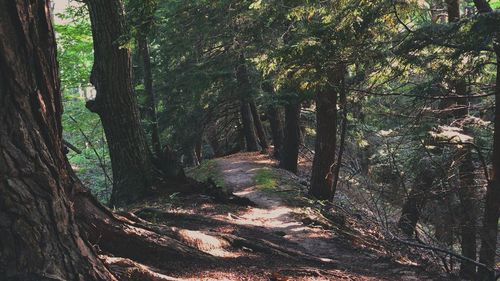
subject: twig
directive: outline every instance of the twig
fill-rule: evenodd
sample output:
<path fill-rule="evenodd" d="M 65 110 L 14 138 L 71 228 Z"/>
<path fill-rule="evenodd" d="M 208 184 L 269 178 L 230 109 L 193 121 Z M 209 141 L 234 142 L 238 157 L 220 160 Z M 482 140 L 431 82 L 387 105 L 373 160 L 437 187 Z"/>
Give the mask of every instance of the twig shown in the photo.
<path fill-rule="evenodd" d="M 106 178 L 112 183 L 113 183 L 113 181 L 108 174 L 105 167 L 103 160 L 95 148 L 95 147 L 92 143 L 92 142 L 82 129 L 78 126 L 78 130 L 89 144 L 97 158 L 98 158 L 99 164 L 101 167 Z M 79 124 L 78 121 L 71 116 L 68 117 L 74 122 L 74 123 Z"/>

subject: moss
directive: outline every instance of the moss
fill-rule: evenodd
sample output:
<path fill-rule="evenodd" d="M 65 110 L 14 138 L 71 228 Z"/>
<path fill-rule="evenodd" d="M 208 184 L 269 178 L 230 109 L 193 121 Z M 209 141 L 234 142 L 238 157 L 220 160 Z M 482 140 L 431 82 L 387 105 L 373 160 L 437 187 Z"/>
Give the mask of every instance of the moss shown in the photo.
<path fill-rule="evenodd" d="M 258 170 L 253 178 L 254 182 L 259 188 L 267 190 L 271 190 L 275 189 L 278 185 L 279 181 L 277 176 L 275 172 L 268 168 L 263 168 Z"/>
<path fill-rule="evenodd" d="M 204 182 L 211 178 L 217 186 L 222 188 L 226 188 L 225 182 L 222 173 L 215 160 L 207 160 L 202 162 L 202 164 L 197 167 L 187 170 L 187 175 L 200 182 Z"/>

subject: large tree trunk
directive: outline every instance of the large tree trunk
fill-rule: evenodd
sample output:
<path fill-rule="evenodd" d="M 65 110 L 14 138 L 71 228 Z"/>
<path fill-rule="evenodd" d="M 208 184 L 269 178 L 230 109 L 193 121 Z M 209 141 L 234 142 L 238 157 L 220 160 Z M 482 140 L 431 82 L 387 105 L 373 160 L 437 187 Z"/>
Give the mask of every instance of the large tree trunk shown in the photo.
<path fill-rule="evenodd" d="M 273 103 L 268 106 L 266 113 L 270 123 L 272 137 L 273 147 L 274 145 L 273 156 L 279 160 L 281 157 L 281 152 L 283 144 L 284 138 L 283 124 L 282 117 L 282 113 L 277 105 Z M 267 94 L 273 97 L 277 96 L 270 82 L 267 81 L 263 83 L 262 88 Z"/>
<path fill-rule="evenodd" d="M 153 88 L 153 79 L 152 74 L 151 61 L 147 39 L 146 35 L 140 35 L 138 39 L 139 50 L 142 57 L 143 62 L 144 74 L 144 82 L 146 98 L 146 103 L 148 118 L 150 123 L 151 137 L 151 143 L 156 157 L 160 157 L 161 153 L 161 144 L 159 136 L 159 132 L 157 115 L 156 110 L 156 99 L 155 94 Z"/>
<path fill-rule="evenodd" d="M 111 205 L 121 206 L 131 203 L 148 195 L 150 187 L 153 183 L 152 164 L 151 153 L 147 144 L 144 132 L 140 124 L 137 102 L 133 93 L 131 79 L 131 68 L 130 51 L 125 47 L 121 46 L 123 37 L 127 32 L 121 0 L 87 0 L 91 21 L 93 34 L 95 63 L 93 67 L 91 81 L 97 89 L 96 99 L 87 103 L 88 108 L 99 115 L 104 128 L 109 148 L 114 180 L 111 198 Z"/>
<path fill-rule="evenodd" d="M 497 65 L 500 61 L 500 33 L 496 33 L 494 41 L 494 50 L 496 55 L 497 63 L 496 83 L 495 90 L 495 108 L 493 145 L 492 174 L 488 184 L 487 189 L 484 208 L 483 227 L 481 234 L 481 245 L 479 257 L 479 261 L 489 267 L 489 271 L 483 268 L 479 268 L 479 276 L 480 280 L 494 280 L 494 271 L 496 255 L 498 228 L 498 222 L 500 215 L 500 126 L 500 69 Z M 494 11 L 486 0 L 474 0 L 475 5 L 480 13 L 486 13 Z"/>
<path fill-rule="evenodd" d="M 62 109 L 56 56 L 55 40 L 49 14 L 49 3 L 45 1 L 20 1 L 0 0 L 0 77 L 0 251 L 0 280 L 82 280 L 116 280 L 99 259 L 90 245 L 82 239 L 75 221 L 71 201 L 65 196 L 71 191 L 76 180 L 63 152 L 61 119 Z"/>
<path fill-rule="evenodd" d="M 335 162 L 337 131 L 337 104 L 338 96 L 342 88 L 346 70 L 344 66 L 338 66 L 333 72 L 330 81 L 334 86 L 326 91 L 317 94 L 315 99 L 316 103 L 316 120 L 317 124 L 316 129 L 315 152 L 312 169 L 311 184 L 309 193 L 319 199 L 326 200 L 332 199 L 333 195 L 333 179 L 334 165 L 339 163 Z"/>
<path fill-rule="evenodd" d="M 296 174 L 298 169 L 297 165 L 298 163 L 298 158 L 300 139 L 300 119 L 301 105 L 295 96 L 285 105 L 285 125 L 284 140 L 281 158 L 280 159 L 280 167 Z"/>
<path fill-rule="evenodd" d="M 267 151 L 269 147 L 266 134 L 256 105 L 254 99 L 252 98 L 249 102 L 250 107 L 254 123 L 259 141 L 259 143 L 261 147 L 263 152 L 267 152 Z"/>

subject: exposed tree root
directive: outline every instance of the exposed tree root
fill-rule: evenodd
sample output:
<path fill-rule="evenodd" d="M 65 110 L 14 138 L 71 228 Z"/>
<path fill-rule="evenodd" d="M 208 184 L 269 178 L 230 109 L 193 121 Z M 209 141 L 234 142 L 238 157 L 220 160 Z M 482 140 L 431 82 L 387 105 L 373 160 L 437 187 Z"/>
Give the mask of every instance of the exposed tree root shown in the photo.
<path fill-rule="evenodd" d="M 187 245 L 171 237 L 172 232 L 165 232 L 159 233 L 150 228 L 145 225 L 113 213 L 98 202 L 86 190 L 82 189 L 83 191 L 77 193 L 74 201 L 75 214 L 83 236 L 100 251 L 118 256 L 130 258 L 140 262 L 158 265 L 174 262 L 206 263 L 213 262 L 213 257 L 201 251 Z"/>
<path fill-rule="evenodd" d="M 100 257 L 103 261 L 114 274 L 118 278 L 122 281 L 142 281 L 146 280 L 151 281 L 180 281 L 183 279 L 180 279 L 164 275 L 157 272 L 150 267 L 140 264 L 129 259 L 117 257 L 113 257 L 101 255 Z"/>
<path fill-rule="evenodd" d="M 165 215 L 165 212 L 152 208 L 137 210 L 134 214 L 127 214 L 128 217 L 147 228 L 152 229 L 159 233 L 164 233 L 184 242 L 190 246 L 205 252 L 213 254 L 215 249 L 227 249 L 230 247 L 238 249 L 249 249 L 253 251 L 282 257 L 293 260 L 304 260 L 314 262 L 328 262 L 328 261 L 311 256 L 302 252 L 280 246 L 272 242 L 261 239 L 245 238 L 230 234 L 207 231 L 195 231 L 178 229 L 155 225 L 142 219 L 141 216 L 150 216 L 153 214 L 158 217 Z"/>

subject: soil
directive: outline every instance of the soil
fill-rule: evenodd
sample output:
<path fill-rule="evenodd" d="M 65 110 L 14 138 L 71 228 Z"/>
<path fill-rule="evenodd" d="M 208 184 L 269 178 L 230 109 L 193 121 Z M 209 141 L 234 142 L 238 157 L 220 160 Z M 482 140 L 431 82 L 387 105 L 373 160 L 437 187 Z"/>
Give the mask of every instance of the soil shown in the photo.
<path fill-rule="evenodd" d="M 216 258 L 215 265 L 173 265 L 168 275 L 174 276 L 180 280 L 353 280 L 399 280 L 403 281 L 448 280 L 435 272 L 426 271 L 423 265 L 409 259 L 397 259 L 376 248 L 360 247 L 345 239 L 337 230 L 315 224 L 303 218 L 308 209 L 303 205 L 290 203 L 290 192 L 301 192 L 301 185 L 297 177 L 274 167 L 274 162 L 266 155 L 255 153 L 240 153 L 215 160 L 227 187 L 236 195 L 250 199 L 256 206 L 243 207 L 234 205 L 221 205 L 204 195 L 193 195 L 188 198 L 173 198 L 167 203 L 161 200 L 148 203 L 148 208 L 155 211 L 149 214 L 144 208 L 136 213 L 143 218 L 170 226 L 174 229 L 184 229 L 180 233 L 184 240 Z M 271 169 L 282 177 L 287 177 L 287 181 L 295 181 L 294 185 L 287 185 L 286 189 L 271 191 L 256 185 L 255 178 L 260 169 Z M 217 238 L 217 234 L 236 236 L 252 243 L 239 245 Z"/>

